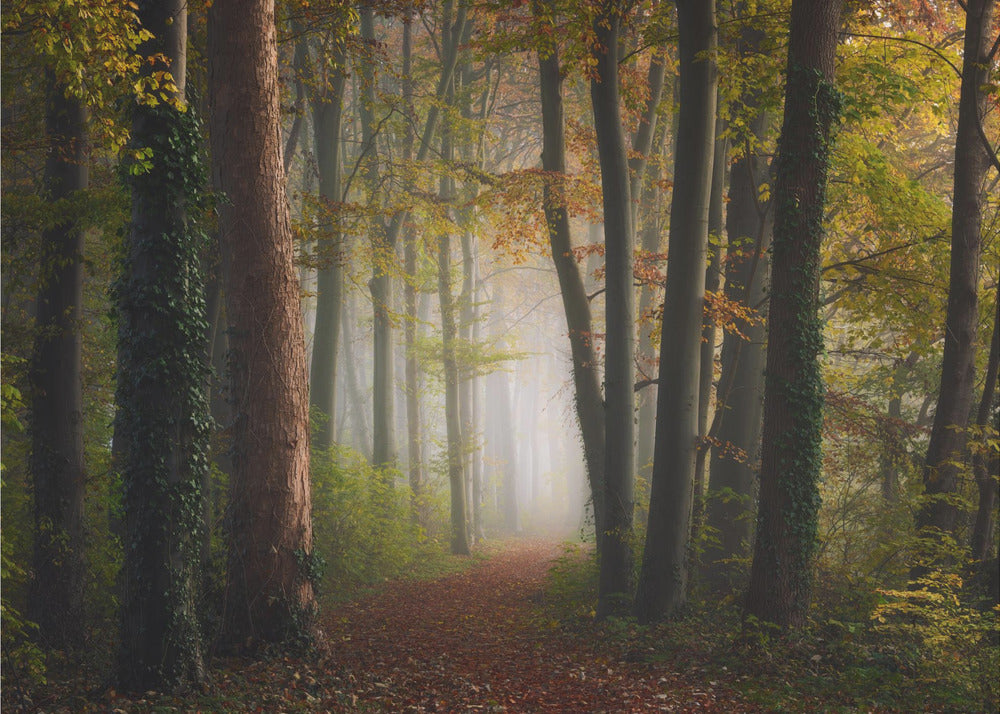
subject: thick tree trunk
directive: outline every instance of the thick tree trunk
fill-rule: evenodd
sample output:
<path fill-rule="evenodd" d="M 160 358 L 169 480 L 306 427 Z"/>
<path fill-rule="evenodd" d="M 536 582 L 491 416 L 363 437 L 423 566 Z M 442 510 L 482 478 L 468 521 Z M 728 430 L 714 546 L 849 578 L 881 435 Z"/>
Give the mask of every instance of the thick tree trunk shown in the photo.
<path fill-rule="evenodd" d="M 982 89 L 988 78 L 991 22 L 995 0 L 970 0 L 967 5 L 962 77 L 955 151 L 950 272 L 941 381 L 923 476 L 926 501 L 915 519 L 919 530 L 949 533 L 955 530 L 958 508 L 948 497 L 957 490 L 966 438 L 965 429 L 971 409 L 975 377 L 975 358 L 978 317 L 978 290 L 981 244 L 982 197 L 981 189 L 988 164 L 988 155 L 979 133 L 979 122 L 985 111 L 986 95 Z"/>
<path fill-rule="evenodd" d="M 342 242 L 339 220 L 335 214 L 342 199 L 341 178 L 341 128 L 342 102 L 345 80 L 343 72 L 336 69 L 328 80 L 331 86 L 325 91 L 319 92 L 313 101 L 314 144 L 319 176 L 319 195 L 322 211 L 320 223 L 324 228 L 319 249 L 320 263 L 317 279 L 316 314 L 310 380 L 310 405 L 324 416 L 315 433 L 315 448 L 322 450 L 328 449 L 335 443 L 336 365 L 343 291 Z M 344 60 L 342 52 L 336 62 L 342 67 Z"/>
<path fill-rule="evenodd" d="M 634 384 L 635 304 L 633 284 L 634 238 L 629 175 L 625 139 L 620 117 L 618 40 L 622 17 L 616 3 L 609 0 L 601 5 L 593 26 L 597 45 L 595 51 L 596 66 L 590 89 L 601 175 L 605 232 L 606 304 L 605 395 L 606 414 L 604 508 L 603 540 L 600 562 L 598 617 L 604 617 L 624 609 L 631 590 L 632 555 L 630 545 L 632 532 L 635 466 L 634 435 Z"/>
<path fill-rule="evenodd" d="M 539 56 L 543 135 L 542 168 L 549 174 L 544 191 L 544 208 L 546 215 L 552 259 L 558 276 L 571 349 L 576 412 L 581 433 L 594 514 L 598 549 L 603 541 L 604 524 L 605 419 L 598 360 L 594 347 L 590 307 L 580 270 L 572 252 L 570 228 L 562 182 L 566 170 L 564 131 L 558 47 L 554 45 Z M 549 10 L 537 2 L 533 9 L 540 18 Z"/>
<path fill-rule="evenodd" d="M 166 104 L 155 107 L 133 106 L 132 141 L 135 147 L 151 149 L 151 169 L 132 178 L 132 212 L 124 277 L 119 285 L 118 393 L 125 519 L 121 614 L 122 634 L 119 658 L 119 685 L 133 691 L 198 683 L 204 675 L 195 597 L 200 550 L 199 527 L 202 517 L 200 492 L 207 467 L 209 416 L 204 348 L 206 310 L 202 269 L 202 235 L 189 228 L 187 211 L 204 179 L 197 157 L 199 128 L 191 119 L 193 106 L 184 111 Z M 173 101 L 184 102 L 187 11 L 183 2 L 140 4 L 141 24 L 155 36 L 144 48 L 145 54 L 163 53 L 178 90 Z"/>
<path fill-rule="evenodd" d="M 790 26 L 785 111 L 778 151 L 774 192 L 775 219 L 760 483 L 760 498 L 755 545 L 747 603 L 747 612 L 763 620 L 783 626 L 800 624 L 805 619 L 811 585 L 812 562 L 816 546 L 823 393 L 818 356 L 824 345 L 818 311 L 819 253 L 823 235 L 822 224 L 832 127 L 839 108 L 834 82 L 834 60 L 842 1 L 793 0 Z"/>
<path fill-rule="evenodd" d="M 661 342 L 656 428 L 648 526 L 640 577 L 635 600 L 635 613 L 641 622 L 653 621 L 672 614 L 686 599 L 688 560 L 687 556 L 698 429 L 699 378 L 709 214 L 715 138 L 717 73 L 713 55 L 717 42 L 714 2 L 678 0 L 681 94 L 674 176 L 686 177 L 675 184 L 672 200 L 668 267 Z"/>
<path fill-rule="evenodd" d="M 227 313 L 230 327 L 230 364 L 234 418 L 232 445 L 233 467 L 230 482 L 230 548 L 224 636 L 232 643 L 283 642 L 310 632 L 315 605 L 311 576 L 312 536 L 310 517 L 308 386 L 299 293 L 293 262 L 293 245 L 281 157 L 279 95 L 273 0 L 254 0 L 242 3 L 214 2 L 209 13 L 210 90 L 213 106 L 211 129 L 214 174 L 225 199 L 218 204 Z"/>
<path fill-rule="evenodd" d="M 705 526 L 715 537 L 702 554 L 703 580 L 715 591 L 728 591 L 735 587 L 741 571 L 736 561 L 748 556 L 751 537 L 753 492 L 756 475 L 762 421 L 766 326 L 758 312 L 765 300 L 769 274 L 769 252 L 773 223 L 769 205 L 759 200 L 760 187 L 769 180 L 767 159 L 748 148 L 738 156 L 730 171 L 729 201 L 726 218 L 727 246 L 725 299 L 752 311 L 757 317 L 753 320 L 738 319 L 736 325 L 742 336 L 731 331 L 724 334 L 720 359 L 721 367 L 712 432 L 721 447 L 711 452 Z M 764 140 L 769 120 L 763 111 L 751 121 L 750 130 L 756 140 Z"/>
<path fill-rule="evenodd" d="M 71 219 L 42 232 L 35 338 L 31 362 L 31 449 L 30 466 L 34 488 L 35 535 L 28 617 L 39 625 L 38 636 L 45 645 L 59 649 L 77 649 L 83 645 L 84 623 L 84 531 L 83 524 L 85 485 L 81 368 L 81 320 L 84 231 Z M 46 74 L 46 139 L 49 145 L 44 181 L 50 201 L 65 200 L 88 188 L 87 116 L 80 100 L 69 96 L 51 72 Z"/>

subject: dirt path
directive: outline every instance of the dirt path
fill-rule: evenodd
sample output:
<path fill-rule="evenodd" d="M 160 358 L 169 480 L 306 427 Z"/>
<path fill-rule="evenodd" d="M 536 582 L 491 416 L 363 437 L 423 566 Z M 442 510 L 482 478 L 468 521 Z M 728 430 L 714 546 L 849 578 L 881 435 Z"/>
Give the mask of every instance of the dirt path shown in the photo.
<path fill-rule="evenodd" d="M 728 696 L 724 705 L 706 681 L 699 686 L 652 664 L 624 662 L 621 650 L 597 648 L 579 636 L 564 633 L 540 617 L 537 604 L 552 559 L 559 553 L 557 544 L 517 540 L 489 560 L 459 574 L 432 581 L 393 583 L 380 595 L 341 608 L 324 619 L 332 650 L 330 660 L 345 688 L 337 697 L 362 710 L 401 712 L 631 712 L 654 711 L 740 711 Z"/>

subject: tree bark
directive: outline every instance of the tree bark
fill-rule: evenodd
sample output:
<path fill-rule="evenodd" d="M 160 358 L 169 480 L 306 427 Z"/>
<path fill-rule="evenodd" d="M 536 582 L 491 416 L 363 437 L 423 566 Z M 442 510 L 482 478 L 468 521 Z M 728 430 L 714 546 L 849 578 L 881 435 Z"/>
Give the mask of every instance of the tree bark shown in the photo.
<path fill-rule="evenodd" d="M 308 387 L 298 285 L 293 264 L 293 245 L 281 156 L 279 97 L 273 0 L 253 0 L 244 3 L 216 2 L 209 11 L 209 46 L 213 171 L 224 198 L 218 205 L 227 314 L 230 327 L 230 365 L 234 419 L 232 444 L 233 470 L 230 481 L 230 541 L 225 630 L 226 639 L 233 643 L 284 642 L 311 632 L 315 603 L 311 577 L 312 533 L 310 518 Z"/>
<path fill-rule="evenodd" d="M 629 175 L 625 140 L 620 115 L 618 42 L 623 10 L 612 0 L 600 4 L 593 26 L 596 41 L 595 56 L 596 65 L 590 88 L 601 175 L 605 238 L 606 290 L 605 408 L 606 412 L 604 509 L 603 539 L 600 562 L 598 618 L 624 610 L 631 590 L 632 557 L 630 548 L 633 514 L 635 464 L 634 435 L 634 349 L 635 303 L 633 285 L 633 251 L 634 237 Z"/>
<path fill-rule="evenodd" d="M 34 488 L 34 513 L 35 533 L 28 615 L 39 626 L 38 637 L 47 646 L 62 650 L 79 649 L 84 643 L 84 526 L 85 466 L 84 459 L 81 366 L 81 309 L 83 294 L 83 263 L 84 231 L 74 220 L 66 220 L 42 232 L 35 338 L 31 360 L 31 446 L 30 467 Z M 80 100 L 69 96 L 52 71 L 46 72 L 45 128 L 48 153 L 43 181 L 50 201 L 64 201 L 89 187 L 86 112 Z"/>
<path fill-rule="evenodd" d="M 699 380 L 709 208 L 712 179 L 715 136 L 717 71 L 713 55 L 717 42 L 714 2 L 677 0 L 680 50 L 680 107 L 674 175 L 686 179 L 675 183 L 672 201 L 668 266 L 662 328 L 655 444 L 647 534 L 634 609 L 641 623 L 672 615 L 686 600 L 688 561 L 687 556 L 698 429 Z"/>
<path fill-rule="evenodd" d="M 971 409 L 975 377 L 975 357 L 978 320 L 978 290 L 981 244 L 982 197 L 981 188 L 989 164 L 987 152 L 979 134 L 979 122 L 986 109 L 986 94 L 981 90 L 988 80 L 990 41 L 988 36 L 995 0 L 970 0 L 967 5 L 963 63 L 955 152 L 950 273 L 944 333 L 945 342 L 939 391 L 923 474 L 926 499 L 916 518 L 917 528 L 933 538 L 933 532 L 950 533 L 955 530 L 958 508 L 948 497 L 957 490 L 966 440 L 966 427 Z"/>
<path fill-rule="evenodd" d="M 823 235 L 822 224 L 832 127 L 840 106 L 834 83 L 834 60 L 842 1 L 793 0 L 790 25 L 784 122 L 779 141 L 774 192 L 775 218 L 760 482 L 760 500 L 747 606 L 749 614 L 781 626 L 800 625 L 805 619 L 811 586 L 812 562 L 816 546 L 823 393 L 818 357 L 824 343 L 818 313 L 819 253 Z"/>
<path fill-rule="evenodd" d="M 570 226 L 562 183 L 566 171 L 564 130 L 558 46 L 554 44 L 539 55 L 540 86 L 543 130 L 542 168 L 549 174 L 545 184 L 543 201 L 552 257 L 557 273 L 571 348 L 576 412 L 582 438 L 588 479 L 594 511 L 598 550 L 602 544 L 604 528 L 605 416 L 601 389 L 598 358 L 594 349 L 591 313 L 584 283 L 572 251 Z M 543 17 L 552 10 L 540 1 L 533 6 L 536 17 Z"/>
<path fill-rule="evenodd" d="M 992 449 L 981 443 L 972 458 L 973 468 L 979 495 L 977 512 L 971 539 L 971 557 L 973 561 L 986 561 L 991 553 L 996 517 L 998 490 L 998 454 L 996 446 Z M 982 394 L 977 412 L 976 423 L 982 441 L 992 426 L 993 431 L 991 436 L 995 439 L 1000 431 L 1000 409 L 996 402 L 998 371 L 1000 364 L 1000 294 L 995 299 L 993 334 Z"/>

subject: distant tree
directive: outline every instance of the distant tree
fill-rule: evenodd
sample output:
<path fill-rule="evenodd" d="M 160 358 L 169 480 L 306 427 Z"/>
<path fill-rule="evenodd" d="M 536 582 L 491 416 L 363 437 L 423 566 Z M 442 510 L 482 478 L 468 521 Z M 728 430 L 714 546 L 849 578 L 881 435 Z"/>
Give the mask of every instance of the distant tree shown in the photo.
<path fill-rule="evenodd" d="M 686 600 L 689 539 L 698 430 L 701 345 L 708 237 L 708 222 L 715 140 L 717 81 L 715 62 L 712 57 L 717 43 L 715 2 L 677 0 L 680 65 L 680 109 L 674 175 L 685 179 L 675 183 L 672 200 L 669 252 L 661 341 L 656 431 L 647 533 L 634 609 L 641 622 L 653 621 L 673 613 Z"/>
<path fill-rule="evenodd" d="M 89 187 L 87 113 L 82 102 L 52 70 L 45 71 L 45 137 L 49 148 L 43 179 L 49 202 L 67 213 L 42 232 L 40 268 L 37 299 L 36 332 L 30 366 L 31 394 L 31 470 L 34 488 L 35 536 L 28 615 L 39 627 L 39 638 L 47 645 L 65 650 L 83 645 L 84 619 L 84 512 L 85 478 L 81 368 L 81 308 L 83 297 L 83 265 L 84 227 L 66 210 L 71 201 Z"/>
<path fill-rule="evenodd" d="M 966 23 L 953 182 L 951 257 L 941 376 L 932 430 L 925 461 L 923 480 L 927 500 L 917 515 L 917 527 L 924 532 L 931 530 L 947 533 L 955 530 L 958 508 L 951 496 L 957 489 L 974 391 L 976 339 L 978 320 L 978 290 L 982 241 L 982 185 L 989 163 L 989 149 L 982 136 L 981 121 L 985 111 L 987 98 L 983 88 L 989 80 L 992 53 L 996 54 L 997 44 L 991 49 L 990 31 L 996 0 L 970 0 L 966 6 Z"/>
<path fill-rule="evenodd" d="M 220 194 L 218 206 L 226 306 L 230 335 L 229 365 L 233 406 L 232 448 L 233 468 L 230 480 L 229 553 L 225 637 L 234 644 L 259 641 L 281 642 L 310 632 L 315 603 L 311 575 L 312 543 L 310 507 L 308 386 L 298 283 L 293 263 L 293 246 L 280 144 L 280 120 L 274 0 L 255 0 L 245 3 L 214 2 L 209 12 L 209 50 L 213 171 Z"/>
<path fill-rule="evenodd" d="M 751 615 L 786 627 L 804 622 L 811 588 L 812 561 L 816 551 L 823 393 L 818 357 L 824 345 L 818 311 L 819 252 L 822 240 L 826 181 L 831 150 L 833 126 L 839 112 L 839 97 L 834 85 L 834 62 L 842 0 L 793 0 L 790 26 L 784 116 L 776 160 L 774 194 L 775 215 L 763 423 L 762 454 L 757 530 L 746 608 Z"/>

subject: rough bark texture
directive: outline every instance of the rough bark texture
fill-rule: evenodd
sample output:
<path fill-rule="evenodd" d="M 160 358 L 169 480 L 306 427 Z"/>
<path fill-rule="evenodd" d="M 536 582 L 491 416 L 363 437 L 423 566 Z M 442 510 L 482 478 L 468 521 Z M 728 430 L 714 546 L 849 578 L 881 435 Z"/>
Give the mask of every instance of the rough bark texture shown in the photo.
<path fill-rule="evenodd" d="M 598 548 L 601 544 L 604 521 L 605 417 L 600 381 L 599 366 L 592 339 L 592 323 L 589 303 L 580 270 L 572 252 L 570 227 L 561 180 L 566 171 L 564 131 L 558 47 L 554 45 L 539 54 L 539 63 L 543 132 L 542 168 L 550 174 L 544 189 L 544 203 L 552 257 L 557 273 L 571 348 L 576 412 L 581 434 L 595 518 Z M 540 2 L 535 4 L 535 13 L 539 16 L 548 11 Z"/>
<path fill-rule="evenodd" d="M 779 140 L 774 191 L 775 219 L 760 483 L 760 500 L 747 606 L 749 614 L 784 627 L 804 622 L 810 594 L 812 562 L 816 548 L 823 391 L 818 358 L 824 344 L 818 313 L 819 255 L 832 126 L 839 109 L 839 99 L 833 84 L 835 51 L 842 1 L 792 0 L 784 122 Z"/>
<path fill-rule="evenodd" d="M 992 451 L 981 445 L 973 455 L 973 472 L 976 480 L 979 496 L 977 512 L 971 539 L 971 556 L 974 561 L 986 561 L 990 556 L 994 540 L 993 536 L 996 520 L 1000 458 L 995 447 Z M 993 431 L 992 438 L 1000 431 L 1000 408 L 996 400 L 997 383 L 1000 364 L 1000 295 L 995 300 L 993 333 L 984 384 L 976 419 L 976 424 L 981 434 L 986 434 L 992 426 Z"/>
<path fill-rule="evenodd" d="M 668 266 L 662 328 L 656 429 L 648 527 L 634 609 L 640 622 L 649 622 L 671 614 L 685 602 L 687 589 L 688 547 L 698 429 L 699 380 L 709 208 L 714 156 L 717 71 L 712 55 L 717 43 L 714 2 L 677 1 L 680 50 L 680 111 L 674 175 L 686 177 L 675 184 L 672 200 Z"/>
<path fill-rule="evenodd" d="M 225 634 L 234 643 L 289 640 L 309 631 L 315 604 L 309 565 L 313 551 L 310 511 L 308 391 L 302 321 L 279 139 L 279 93 L 273 0 L 254 0 L 242 3 L 216 2 L 209 11 L 210 90 L 213 104 L 211 131 L 215 180 L 223 195 L 219 208 L 224 285 L 230 332 L 230 368 L 234 417 L 232 442 L 233 462 L 230 489 L 230 543 Z"/>
<path fill-rule="evenodd" d="M 310 379 L 310 405 L 322 414 L 320 423 L 315 431 L 315 448 L 328 450 L 335 442 L 336 366 L 343 290 L 342 239 L 336 212 L 341 199 L 341 126 L 342 106 L 345 78 L 342 71 L 335 69 L 327 80 L 330 86 L 313 98 L 313 115 L 314 145 L 319 176 L 319 196 L 322 209 L 320 222 L 324 229 L 319 247 L 320 265 L 317 276 L 316 314 Z M 344 55 L 340 53 L 336 63 L 343 67 Z"/>
<path fill-rule="evenodd" d="M 38 636 L 45 645 L 60 649 L 74 649 L 83 645 L 84 509 L 85 477 L 83 439 L 80 314 L 83 283 L 83 228 L 70 220 L 42 232 L 36 332 L 31 361 L 31 449 L 30 466 L 34 489 L 35 537 L 28 617 L 39 626 Z M 89 186 L 86 113 L 79 99 L 66 96 L 66 90 L 51 73 L 46 75 L 46 139 L 49 144 L 44 180 L 50 201 L 66 200 Z"/>
<path fill-rule="evenodd" d="M 712 431 L 720 447 L 712 450 L 704 527 L 713 535 L 702 556 L 703 569 L 702 578 L 713 590 L 732 591 L 745 572 L 736 561 L 748 556 L 751 539 L 753 492 L 756 477 L 762 419 L 766 329 L 759 312 L 766 298 L 770 262 L 769 253 L 773 223 L 770 205 L 759 200 L 760 186 L 769 181 L 767 158 L 746 149 L 734 162 L 730 172 L 729 202 L 726 215 L 727 249 L 725 292 L 727 300 L 758 312 L 754 321 L 738 320 L 736 325 L 743 337 L 730 331 L 724 335 L 720 359 L 721 367 Z M 750 124 L 755 139 L 763 140 L 770 119 L 761 111 Z"/>
<path fill-rule="evenodd" d="M 989 157 L 979 134 L 979 121 L 985 110 L 986 96 L 981 88 L 987 82 L 988 58 L 991 42 L 988 34 L 995 5 L 994 0 L 970 0 L 967 5 L 966 28 L 958 123 L 955 151 L 950 271 L 941 380 L 931 435 L 926 456 L 923 477 L 926 501 L 916 518 L 917 528 L 951 532 L 955 529 L 958 507 L 947 498 L 957 490 L 974 389 L 976 338 L 978 319 L 978 287 L 981 246 L 982 188 Z"/>
<path fill-rule="evenodd" d="M 590 89 L 601 175 L 605 232 L 606 302 L 605 401 L 606 414 L 604 507 L 605 511 L 600 566 L 598 616 L 603 617 L 624 609 L 631 590 L 631 540 L 634 500 L 635 455 L 634 450 L 634 349 L 635 303 L 633 285 L 634 238 L 627 154 L 620 113 L 618 57 L 621 7 L 609 0 L 601 4 L 594 22 L 596 66 Z"/>

